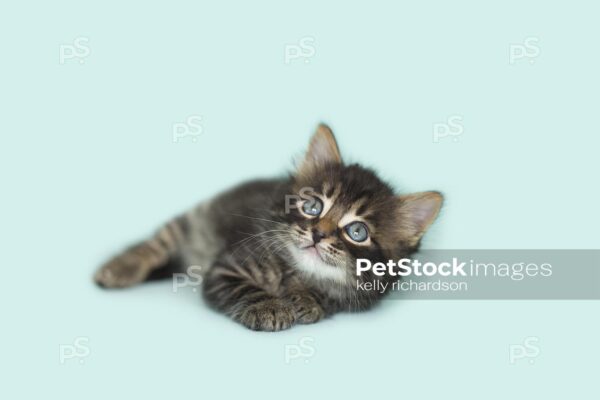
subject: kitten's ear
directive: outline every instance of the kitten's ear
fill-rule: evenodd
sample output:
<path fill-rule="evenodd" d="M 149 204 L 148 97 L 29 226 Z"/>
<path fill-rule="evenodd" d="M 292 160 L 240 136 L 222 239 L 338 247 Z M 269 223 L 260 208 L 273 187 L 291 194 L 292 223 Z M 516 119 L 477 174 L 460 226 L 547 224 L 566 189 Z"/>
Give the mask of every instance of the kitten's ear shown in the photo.
<path fill-rule="evenodd" d="M 435 220 L 440 210 L 443 203 L 443 197 L 441 193 L 433 191 L 428 192 L 423 192 L 396 197 L 398 201 L 399 232 L 401 239 L 406 242 L 411 246 L 416 245 L 434 220 Z"/>
<path fill-rule="evenodd" d="M 309 147 L 303 160 L 298 169 L 298 173 L 300 174 L 311 171 L 324 165 L 333 163 L 338 164 L 342 162 L 341 156 L 333 133 L 329 127 L 324 124 L 320 124 L 317 128 L 310 141 Z"/>

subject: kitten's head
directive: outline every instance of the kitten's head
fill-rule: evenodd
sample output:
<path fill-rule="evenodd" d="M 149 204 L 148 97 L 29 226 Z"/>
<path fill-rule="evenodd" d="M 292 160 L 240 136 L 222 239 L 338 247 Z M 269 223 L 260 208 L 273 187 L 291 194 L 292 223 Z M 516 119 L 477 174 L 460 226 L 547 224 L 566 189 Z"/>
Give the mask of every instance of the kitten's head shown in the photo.
<path fill-rule="evenodd" d="M 311 139 L 307 153 L 293 176 L 293 198 L 296 199 L 286 214 L 289 224 L 292 239 L 288 245 L 295 267 L 318 279 L 329 279 L 340 282 L 348 282 L 355 273 L 356 258 L 365 258 L 375 262 L 386 262 L 390 259 L 416 251 L 423 235 L 438 214 L 443 198 L 439 192 L 425 192 L 399 196 L 371 170 L 355 164 L 344 165 L 333 132 L 326 125 L 320 125 Z"/>

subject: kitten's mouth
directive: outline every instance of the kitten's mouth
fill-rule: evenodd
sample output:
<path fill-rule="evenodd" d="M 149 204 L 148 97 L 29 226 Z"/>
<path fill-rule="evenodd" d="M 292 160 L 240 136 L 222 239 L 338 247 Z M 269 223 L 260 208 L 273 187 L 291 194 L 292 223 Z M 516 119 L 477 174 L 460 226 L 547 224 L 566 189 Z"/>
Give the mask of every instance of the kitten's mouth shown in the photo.
<path fill-rule="evenodd" d="M 325 258 L 322 256 L 321 252 L 315 244 L 311 244 L 313 245 L 304 246 L 299 249 L 309 254 L 314 257 L 318 257 L 321 261 L 326 262 Z"/>

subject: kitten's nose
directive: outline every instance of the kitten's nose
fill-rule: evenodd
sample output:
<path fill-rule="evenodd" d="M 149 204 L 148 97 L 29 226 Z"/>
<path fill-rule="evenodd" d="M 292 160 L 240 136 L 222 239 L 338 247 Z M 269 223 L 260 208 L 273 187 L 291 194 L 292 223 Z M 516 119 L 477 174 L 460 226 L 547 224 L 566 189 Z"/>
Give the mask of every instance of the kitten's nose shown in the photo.
<path fill-rule="evenodd" d="M 320 220 L 314 227 L 312 231 L 312 236 L 314 244 L 318 243 L 322 239 L 334 233 L 335 231 L 336 225 L 332 219 L 325 217 Z"/>
<path fill-rule="evenodd" d="M 323 232 L 317 229 L 313 229 L 312 231 L 312 235 L 313 243 L 316 244 L 322 239 L 326 237 L 327 235 Z"/>

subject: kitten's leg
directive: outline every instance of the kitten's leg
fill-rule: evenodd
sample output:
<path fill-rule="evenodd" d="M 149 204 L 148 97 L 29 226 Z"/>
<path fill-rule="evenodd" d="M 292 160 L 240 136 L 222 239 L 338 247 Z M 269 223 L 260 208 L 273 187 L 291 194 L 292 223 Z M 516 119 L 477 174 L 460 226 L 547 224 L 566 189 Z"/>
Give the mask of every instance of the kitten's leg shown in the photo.
<path fill-rule="evenodd" d="M 291 303 L 280 296 L 282 289 L 281 283 L 282 279 L 279 269 L 266 265 L 259 265 L 252 261 L 247 262 L 242 266 L 229 258 L 226 262 L 218 261 L 211 267 L 203 282 L 203 294 L 206 300 L 214 307 L 250 329 L 262 331 L 277 331 L 290 328 L 296 320 L 294 309 Z"/>
<path fill-rule="evenodd" d="M 318 296 L 306 290 L 292 290 L 291 293 L 285 295 L 285 299 L 292 305 L 297 322 L 303 324 L 309 324 L 318 322 L 326 316 L 325 307 L 324 302 L 320 300 Z"/>
<path fill-rule="evenodd" d="M 153 237 L 129 248 L 106 263 L 95 273 L 94 280 L 98 285 L 108 288 L 122 288 L 131 286 L 144 281 L 153 273 L 164 267 L 179 254 L 187 232 L 187 224 L 186 215 L 174 219 L 157 231 Z"/>

